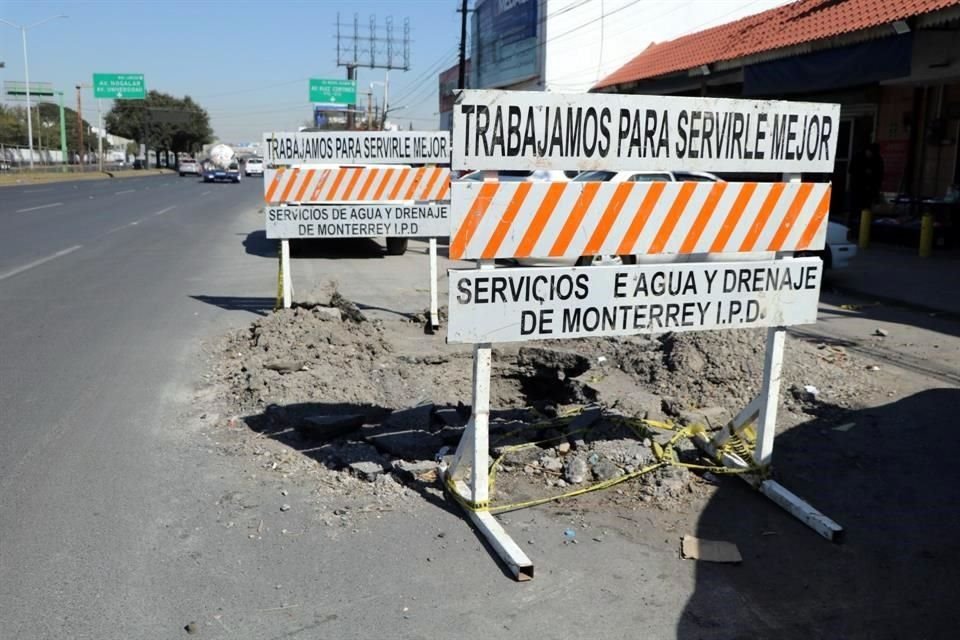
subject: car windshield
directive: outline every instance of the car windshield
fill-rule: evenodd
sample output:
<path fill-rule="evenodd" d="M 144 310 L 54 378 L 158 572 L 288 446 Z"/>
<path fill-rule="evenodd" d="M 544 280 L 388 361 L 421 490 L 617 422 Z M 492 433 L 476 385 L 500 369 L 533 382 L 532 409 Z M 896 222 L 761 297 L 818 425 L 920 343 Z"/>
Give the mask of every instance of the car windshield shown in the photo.
<path fill-rule="evenodd" d="M 612 171 L 594 170 L 596 171 L 586 171 L 574 177 L 572 181 L 577 182 L 606 182 L 611 180 L 617 173 Z"/>

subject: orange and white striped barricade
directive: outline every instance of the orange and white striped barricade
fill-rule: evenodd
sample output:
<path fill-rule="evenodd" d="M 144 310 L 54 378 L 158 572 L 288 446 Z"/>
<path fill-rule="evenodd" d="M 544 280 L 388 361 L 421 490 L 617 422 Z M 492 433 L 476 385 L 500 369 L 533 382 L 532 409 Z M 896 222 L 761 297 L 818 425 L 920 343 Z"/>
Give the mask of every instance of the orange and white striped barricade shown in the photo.
<path fill-rule="evenodd" d="M 429 237 L 431 296 L 430 327 L 439 328 L 436 238 L 449 234 L 449 204 L 450 174 L 448 166 L 450 158 L 449 132 L 322 132 L 266 133 L 263 140 L 267 168 L 264 175 L 265 224 L 267 237 L 280 239 L 284 275 L 289 273 L 289 239 L 369 237 L 386 237 L 388 253 L 403 253 L 409 237 Z M 284 307 L 291 305 L 292 290 L 287 274 L 284 279 Z"/>
<path fill-rule="evenodd" d="M 794 253 L 823 250 L 831 195 L 829 183 L 799 181 L 800 172 L 827 174 L 833 171 L 839 116 L 838 105 L 773 101 L 600 94 L 568 94 L 467 90 L 458 96 L 453 115 L 453 168 L 489 171 L 487 181 L 454 181 L 451 198 L 450 258 L 478 260 L 477 269 L 449 270 L 448 342 L 474 343 L 473 412 L 453 461 L 443 469 L 446 483 L 456 490 L 473 520 L 518 579 L 533 577 L 533 564 L 489 513 L 488 456 L 489 384 L 492 343 L 518 341 L 764 327 L 768 329 L 762 392 L 713 440 L 700 436 L 699 446 L 722 463 L 753 471 L 770 468 L 786 325 L 815 323 L 823 265 L 819 257 L 794 257 Z M 743 474 L 759 490 L 828 539 L 837 539 L 842 528 L 763 473 Z M 569 182 L 497 182 L 495 170 L 541 169 L 590 171 Z M 757 421 L 757 445 L 751 461 L 722 450 L 723 441 Z M 494 268 L 493 260 L 505 258 L 565 260 L 570 266 Z M 770 182 L 726 182 L 697 171 L 778 175 Z M 582 256 L 621 256 L 621 264 L 573 267 Z M 644 182 L 651 176 L 645 171 L 673 177 L 677 171 L 697 180 Z"/>

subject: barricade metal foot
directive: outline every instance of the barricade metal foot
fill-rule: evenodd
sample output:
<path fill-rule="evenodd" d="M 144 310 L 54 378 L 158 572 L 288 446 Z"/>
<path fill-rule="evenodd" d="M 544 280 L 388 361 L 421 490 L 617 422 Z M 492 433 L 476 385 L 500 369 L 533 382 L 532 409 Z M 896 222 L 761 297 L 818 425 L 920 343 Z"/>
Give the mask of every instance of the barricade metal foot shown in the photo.
<path fill-rule="evenodd" d="M 532 579 L 534 575 L 534 565 L 528 557 L 503 528 L 491 513 L 487 511 L 477 511 L 464 508 L 474 525 L 484 537 L 517 581 L 527 581 Z M 456 490 L 464 497 L 470 494 L 469 488 L 464 481 L 455 481 Z"/>

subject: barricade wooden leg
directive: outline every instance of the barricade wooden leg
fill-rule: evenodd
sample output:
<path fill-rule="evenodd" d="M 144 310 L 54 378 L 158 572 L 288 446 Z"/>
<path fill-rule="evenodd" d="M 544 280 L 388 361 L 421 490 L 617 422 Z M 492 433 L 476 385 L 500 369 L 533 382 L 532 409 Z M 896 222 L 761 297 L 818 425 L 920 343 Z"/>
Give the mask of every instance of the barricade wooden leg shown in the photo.
<path fill-rule="evenodd" d="M 287 309 L 291 307 L 292 303 L 292 275 L 290 269 L 290 251 L 289 240 L 283 239 L 281 242 L 281 266 L 282 278 L 283 300 L 283 307 Z"/>
<path fill-rule="evenodd" d="M 431 330 L 436 330 L 440 328 L 438 297 L 438 279 L 437 275 L 438 269 L 437 260 L 437 243 L 436 238 L 431 237 L 429 240 L 430 282 L 430 297 L 431 295 L 429 322 Z"/>
<path fill-rule="evenodd" d="M 766 466 L 771 463 L 776 426 L 777 408 L 778 408 L 782 366 L 785 339 L 786 331 L 781 327 L 770 327 L 767 332 L 766 348 L 764 365 L 763 382 L 761 390 L 761 404 L 757 428 L 757 440 L 754 455 L 754 462 L 759 466 Z"/>

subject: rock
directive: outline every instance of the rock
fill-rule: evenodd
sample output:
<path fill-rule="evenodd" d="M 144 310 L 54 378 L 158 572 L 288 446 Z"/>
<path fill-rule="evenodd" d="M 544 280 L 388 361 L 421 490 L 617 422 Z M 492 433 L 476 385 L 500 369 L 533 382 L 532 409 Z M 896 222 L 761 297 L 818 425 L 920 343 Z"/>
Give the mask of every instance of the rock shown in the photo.
<path fill-rule="evenodd" d="M 298 292 L 298 297 L 301 300 L 295 304 L 298 307 L 310 308 L 315 307 L 333 307 L 334 295 L 338 295 L 338 284 L 334 281 L 328 281 L 328 282 L 312 288 L 305 293 Z"/>
<path fill-rule="evenodd" d="M 614 479 L 622 475 L 621 469 L 611 461 L 605 458 L 602 458 L 592 465 L 591 470 L 595 478 L 599 481 L 605 481 Z"/>
<path fill-rule="evenodd" d="M 561 455 L 566 455 L 571 449 L 571 444 L 568 442 L 563 442 L 558 444 L 556 448 L 557 452 Z"/>
<path fill-rule="evenodd" d="M 795 384 L 790 387 L 790 392 L 793 398 L 800 402 L 810 403 L 815 401 L 818 392 L 815 387 L 808 385 L 805 388 Z M 813 391 L 817 393 L 811 392 L 811 389 Z"/>
<path fill-rule="evenodd" d="M 385 470 L 384 466 L 380 462 L 372 461 L 357 461 L 347 465 L 350 470 L 356 475 L 361 478 L 368 481 L 374 481 L 379 476 L 383 474 Z"/>
<path fill-rule="evenodd" d="M 382 467 L 387 466 L 388 462 L 380 453 L 377 448 L 365 442 L 347 442 L 338 445 L 330 444 L 324 446 L 329 463 L 338 468 L 348 468 L 354 463 L 368 461 L 377 463 Z"/>
<path fill-rule="evenodd" d="M 589 469 L 586 461 L 579 457 L 568 458 L 564 466 L 564 480 L 569 483 L 574 484 L 578 484 L 585 481 L 589 472 Z"/>
<path fill-rule="evenodd" d="M 540 458 L 540 464 L 542 468 L 548 471 L 559 472 L 564 468 L 563 462 L 560 458 L 551 456 L 544 456 Z"/>
<path fill-rule="evenodd" d="M 454 427 L 461 427 L 465 425 L 470 415 L 464 416 L 459 409 L 451 407 L 443 407 L 434 410 L 433 415 L 437 422 L 443 426 Z"/>
<path fill-rule="evenodd" d="M 199 631 L 199 627 L 196 622 L 191 622 L 184 626 L 184 630 L 189 634 L 194 634 Z"/>
<path fill-rule="evenodd" d="M 306 417 L 295 426 L 296 430 L 304 437 L 325 442 L 340 437 L 347 435 L 360 428 L 365 420 L 365 416 L 358 414 L 349 414 L 347 415 L 322 415 Z"/>
<path fill-rule="evenodd" d="M 885 337 L 889 336 L 889 332 L 886 330 L 881 328 L 877 328 L 874 332 L 873 336 L 881 337 Z"/>
<path fill-rule="evenodd" d="M 282 512 L 286 512 L 290 510 L 291 508 L 292 507 L 288 504 L 282 504 L 280 508 L 280 509 Z"/>
<path fill-rule="evenodd" d="M 413 461 L 397 460 L 393 462 L 394 472 L 405 481 L 412 481 L 416 480 L 423 481 L 431 481 L 435 475 L 437 468 L 437 462 L 427 460 Z"/>
<path fill-rule="evenodd" d="M 366 318 L 360 310 L 352 301 L 348 300 L 339 294 L 339 292 L 334 292 L 330 301 L 330 306 L 337 307 L 342 313 L 343 318 L 355 323 L 362 323 L 366 321 Z"/>
<path fill-rule="evenodd" d="M 365 426 L 360 430 L 364 440 L 374 446 L 380 451 L 398 458 L 409 460 L 426 460 L 433 459 L 436 453 L 445 445 L 442 438 L 425 430 L 408 428 L 385 423 L 381 425 Z"/>
<path fill-rule="evenodd" d="M 429 430 L 431 426 L 431 417 L 435 406 L 431 403 L 424 404 L 393 412 L 387 418 L 384 423 L 385 426 L 402 429 L 414 429 Z"/>
<path fill-rule="evenodd" d="M 263 364 L 264 368 L 281 373 L 288 373 L 300 370 L 304 364 L 302 361 L 288 360 L 276 360 Z"/>
<path fill-rule="evenodd" d="M 325 319 L 340 321 L 342 320 L 342 312 L 339 308 L 333 307 L 315 307 L 312 311 L 315 316 Z"/>
<path fill-rule="evenodd" d="M 697 424 L 709 427 L 716 427 L 721 426 L 727 422 L 729 418 L 729 411 L 723 407 L 707 407 L 689 410 L 681 410 L 677 417 L 686 424 Z"/>

